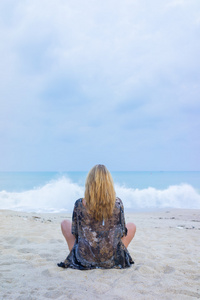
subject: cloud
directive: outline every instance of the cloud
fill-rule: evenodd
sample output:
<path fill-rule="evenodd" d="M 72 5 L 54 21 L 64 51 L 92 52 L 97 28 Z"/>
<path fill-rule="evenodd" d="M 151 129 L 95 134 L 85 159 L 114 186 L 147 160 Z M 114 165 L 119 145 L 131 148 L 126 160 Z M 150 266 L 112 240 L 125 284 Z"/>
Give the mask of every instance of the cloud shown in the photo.
<path fill-rule="evenodd" d="M 105 3 L 94 1 L 36 1 L 30 3 L 23 1 L 1 1 L 0 7 L 2 18 L 0 26 L 1 43 L 0 100 L 0 138 L 3 145 L 2 156 L 13 151 L 9 149 L 16 148 L 16 158 L 21 161 L 25 151 L 29 151 L 33 158 L 33 164 L 29 164 L 28 159 L 23 165 L 33 169 L 34 161 L 37 167 L 43 169 L 48 167 L 48 159 L 56 154 L 56 159 L 51 168 L 60 168 L 65 153 L 71 158 L 70 167 L 77 166 L 78 157 L 85 157 L 85 163 L 79 161 L 81 169 L 87 169 L 87 163 L 100 159 L 107 161 L 115 168 L 134 168 L 136 162 L 147 156 L 147 160 L 141 168 L 167 168 L 163 155 L 170 161 L 170 168 L 180 169 L 186 160 L 185 168 L 194 169 L 200 166 L 192 156 L 196 158 L 200 147 L 196 140 L 199 130 L 199 72 L 200 66 L 199 57 L 199 1 L 168 1 L 164 3 L 157 0 L 149 1 L 117 1 L 110 0 Z M 8 157 L 3 168 L 20 168 L 21 164 Z M 175 150 L 184 151 L 180 162 Z M 130 164 L 131 152 L 136 156 L 135 160 Z M 142 147 L 155 150 L 147 153 Z M 170 146 L 174 152 L 168 157 Z M 46 156 L 47 151 L 51 152 Z"/>

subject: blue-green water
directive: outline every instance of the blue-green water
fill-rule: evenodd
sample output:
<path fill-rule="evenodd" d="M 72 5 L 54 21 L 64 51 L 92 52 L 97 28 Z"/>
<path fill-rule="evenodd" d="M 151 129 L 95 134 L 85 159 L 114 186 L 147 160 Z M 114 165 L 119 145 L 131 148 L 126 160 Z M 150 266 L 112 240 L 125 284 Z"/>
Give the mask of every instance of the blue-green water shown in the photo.
<path fill-rule="evenodd" d="M 87 172 L 64 172 L 60 173 L 56 172 L 0 172 L 0 209 L 10 209 L 32 211 L 51 212 L 71 211 L 73 208 L 74 201 L 84 195 L 84 186 Z M 141 210 L 162 208 L 166 207 L 187 208 L 200 208 L 200 172 L 111 172 L 115 185 L 116 193 L 123 201 L 126 209 L 135 210 Z"/>

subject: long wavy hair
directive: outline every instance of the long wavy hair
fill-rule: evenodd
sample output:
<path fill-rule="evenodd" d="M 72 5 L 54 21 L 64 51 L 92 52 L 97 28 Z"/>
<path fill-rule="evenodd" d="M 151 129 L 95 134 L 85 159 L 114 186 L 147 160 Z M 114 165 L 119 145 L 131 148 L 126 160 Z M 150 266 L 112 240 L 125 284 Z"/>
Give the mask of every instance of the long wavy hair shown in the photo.
<path fill-rule="evenodd" d="M 99 221 L 106 220 L 112 215 L 116 199 L 113 181 L 112 177 L 110 173 L 104 165 L 99 164 L 93 167 L 88 174 L 85 185 L 85 194 L 86 206 L 88 210 L 92 217 Z"/>

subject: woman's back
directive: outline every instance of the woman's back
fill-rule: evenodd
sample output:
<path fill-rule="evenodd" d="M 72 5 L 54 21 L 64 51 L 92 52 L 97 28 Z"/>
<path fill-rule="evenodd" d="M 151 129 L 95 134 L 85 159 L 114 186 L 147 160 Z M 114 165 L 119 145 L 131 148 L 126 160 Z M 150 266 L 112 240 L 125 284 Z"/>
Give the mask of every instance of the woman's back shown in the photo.
<path fill-rule="evenodd" d="M 104 165 L 97 165 L 92 168 L 88 174 L 85 185 L 85 197 L 77 200 L 74 207 L 72 219 L 72 223 L 65 219 L 61 224 L 61 229 L 69 247 L 70 253 L 63 263 L 57 265 L 61 267 L 68 268 L 68 267 L 83 270 L 97 268 L 125 268 L 130 266 L 133 262 L 131 257 L 126 247 L 127 247 L 135 234 L 136 228 L 133 223 L 127 223 L 128 232 L 125 224 L 123 204 L 119 198 L 116 198 L 112 177 L 110 173 Z"/>
<path fill-rule="evenodd" d="M 120 239 L 126 234 L 126 230 L 124 218 L 124 214 L 122 201 L 117 197 L 112 216 L 108 220 L 98 221 L 91 217 L 83 203 L 83 199 L 78 199 L 75 203 L 72 220 L 72 233 L 76 238 L 75 245 L 64 263 L 65 267 L 69 267 L 81 269 L 104 268 L 122 268 L 130 266 L 132 260 L 127 250 Z"/>

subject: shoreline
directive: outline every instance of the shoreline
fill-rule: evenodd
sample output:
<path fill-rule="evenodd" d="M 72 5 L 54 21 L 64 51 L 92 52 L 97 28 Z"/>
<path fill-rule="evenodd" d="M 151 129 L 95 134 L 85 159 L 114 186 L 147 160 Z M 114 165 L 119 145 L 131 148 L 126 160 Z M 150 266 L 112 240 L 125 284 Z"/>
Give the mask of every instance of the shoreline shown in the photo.
<path fill-rule="evenodd" d="M 94 270 L 82 271 L 70 269 L 63 270 L 57 267 L 57 263 L 64 260 L 69 252 L 65 241 L 60 229 L 60 222 L 65 218 L 71 219 L 71 213 L 39 213 L 8 210 L 0 210 L 0 233 L 1 237 L 0 244 L 1 261 L 0 266 L 0 282 L 1 286 L 0 299 L 104 299 L 161 299 L 200 299 L 200 276 L 199 272 L 200 258 L 199 254 L 200 240 L 200 209 L 162 209 L 162 211 L 129 213 L 125 211 L 126 222 L 134 222 L 137 227 L 136 235 L 128 249 L 135 263 L 131 268 L 119 270 L 112 269 L 108 270 Z"/>

